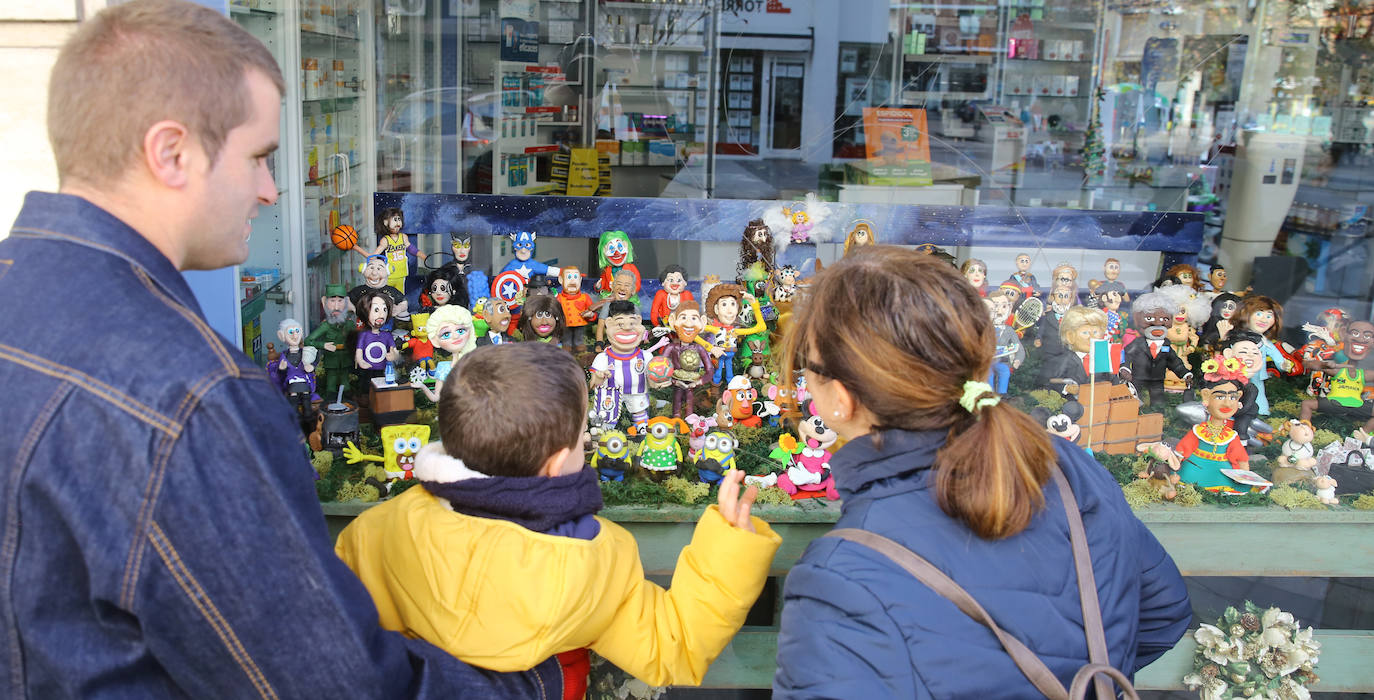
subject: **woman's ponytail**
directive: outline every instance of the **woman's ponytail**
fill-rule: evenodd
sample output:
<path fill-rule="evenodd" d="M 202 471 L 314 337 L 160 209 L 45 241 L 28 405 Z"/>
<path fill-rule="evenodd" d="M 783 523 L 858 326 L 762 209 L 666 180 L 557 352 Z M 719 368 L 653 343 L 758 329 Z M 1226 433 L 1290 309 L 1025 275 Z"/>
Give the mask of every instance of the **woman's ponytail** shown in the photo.
<path fill-rule="evenodd" d="M 936 459 L 936 501 L 946 514 L 967 524 L 974 533 L 985 539 L 999 539 L 1019 533 L 1028 526 L 1032 517 L 1043 504 L 1042 486 L 1049 480 L 1051 463 L 1056 459 L 1048 434 L 1026 415 L 1012 406 L 1000 402 L 977 407 L 975 412 L 951 426 L 947 442 Z"/>

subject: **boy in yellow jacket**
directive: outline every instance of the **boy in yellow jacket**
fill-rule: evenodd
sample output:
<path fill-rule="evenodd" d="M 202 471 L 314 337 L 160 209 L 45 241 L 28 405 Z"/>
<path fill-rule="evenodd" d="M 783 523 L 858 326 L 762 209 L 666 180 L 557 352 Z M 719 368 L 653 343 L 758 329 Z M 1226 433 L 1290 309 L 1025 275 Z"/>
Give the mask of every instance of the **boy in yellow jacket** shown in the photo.
<path fill-rule="evenodd" d="M 722 482 L 718 503 L 705 512 L 679 558 L 669 591 L 645 580 L 636 543 L 625 529 L 594 514 L 603 506 L 596 471 L 582 468 L 588 397 L 584 372 L 569 353 L 539 342 L 482 346 L 456 363 L 438 401 L 441 441 L 421 449 L 412 472 L 422 485 L 363 513 L 340 534 L 335 550 L 370 590 L 384 627 L 427 640 L 468 663 L 496 671 L 525 670 L 556 654 L 589 648 L 649 685 L 695 685 L 739 628 L 760 593 L 781 538 L 750 512 L 756 489 L 741 495 L 738 469 Z M 566 678 L 564 697 L 579 697 L 585 688 L 585 670 L 581 679 Z"/>

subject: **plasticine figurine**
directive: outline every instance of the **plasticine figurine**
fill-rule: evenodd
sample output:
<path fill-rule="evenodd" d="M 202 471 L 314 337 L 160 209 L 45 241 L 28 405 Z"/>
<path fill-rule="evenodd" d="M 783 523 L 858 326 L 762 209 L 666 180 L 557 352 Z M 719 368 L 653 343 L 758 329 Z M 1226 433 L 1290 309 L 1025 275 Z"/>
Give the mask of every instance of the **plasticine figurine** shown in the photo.
<path fill-rule="evenodd" d="M 1303 324 L 1302 329 L 1308 336 L 1308 342 L 1301 348 L 1300 355 L 1305 371 L 1309 371 L 1309 383 L 1305 392 L 1311 396 L 1325 396 L 1327 374 L 1315 368 L 1328 363 L 1343 363 L 1349 360 L 1343 351 L 1344 347 L 1343 339 L 1346 332 L 1346 313 L 1342 308 L 1329 308 L 1318 314 L 1318 324 Z"/>
<path fill-rule="evenodd" d="M 1275 435 L 1286 438 L 1281 448 L 1281 454 L 1273 469 L 1271 479 L 1277 486 L 1312 480 L 1314 476 L 1312 469 L 1317 463 L 1313 441 L 1315 437 L 1315 429 L 1309 420 L 1290 419 L 1280 426 Z"/>
<path fill-rule="evenodd" d="M 430 388 L 422 381 L 412 381 L 411 386 L 422 391 L 430 401 L 437 403 L 445 381 L 451 370 L 452 365 L 477 346 L 473 325 L 473 320 L 469 312 L 461 306 L 447 305 L 430 314 L 424 326 L 426 335 L 437 349 L 449 354 L 450 359 L 440 360 L 435 365 L 433 373 L 434 387 Z"/>
<path fill-rule="evenodd" d="M 652 480 L 661 481 L 675 473 L 683 459 L 683 452 L 676 435 L 690 431 L 688 425 L 679 418 L 660 417 L 649 419 L 644 439 L 639 446 L 634 459 L 634 465 L 646 471 Z"/>
<path fill-rule="evenodd" d="M 1005 323 L 1011 314 L 1011 300 L 999 289 L 983 299 L 989 311 L 996 336 L 995 349 L 989 382 L 998 394 L 1006 394 L 1011 371 L 1019 368 L 1026 358 L 1026 352 L 1014 330 Z"/>
<path fill-rule="evenodd" d="M 777 486 L 789 494 L 793 500 L 824 497 L 830 500 L 838 500 L 839 496 L 830 468 L 831 452 L 829 448 L 838 439 L 838 434 L 827 426 L 815 412 L 815 407 L 810 401 L 801 408 L 805 418 L 798 423 L 797 432 L 800 440 L 790 435 L 783 435 L 779 441 L 779 447 L 771 456 L 781 453 L 790 457 L 788 466 L 785 471 L 777 476 Z"/>
<path fill-rule="evenodd" d="M 284 344 L 285 350 L 280 353 L 280 359 L 267 365 L 269 377 L 295 407 L 304 426 L 314 422 L 313 402 L 322 400 L 315 392 L 316 385 L 315 370 L 316 348 L 303 344 L 304 331 L 300 323 L 294 319 L 287 318 L 280 322 L 277 334 L 278 339 Z"/>
<path fill-rule="evenodd" d="M 426 276 L 424 289 L 421 295 L 421 312 L 432 312 L 435 308 L 450 304 L 455 304 L 466 308 L 470 305 L 469 292 L 466 279 L 455 265 L 447 264 L 442 267 L 432 271 Z"/>
<path fill-rule="evenodd" d="M 705 376 L 711 369 L 711 356 L 698 341 L 699 334 L 706 324 L 695 301 L 683 301 L 669 315 L 668 319 L 675 336 L 662 351 L 662 357 L 668 359 L 672 366 L 671 383 L 673 387 L 673 416 L 684 417 L 684 411 L 691 412 L 695 404 L 695 390 L 705 384 Z"/>
<path fill-rule="evenodd" d="M 1137 451 L 1149 456 L 1151 460 L 1144 470 L 1136 474 L 1137 478 L 1145 479 L 1163 499 L 1173 501 L 1177 495 L 1177 485 L 1182 479 L 1177 473 L 1181 466 L 1178 455 L 1164 443 L 1157 442 L 1137 445 Z"/>
<path fill-rule="evenodd" d="M 378 243 L 372 255 L 383 255 L 391 268 L 387 282 L 391 286 L 404 294 L 405 282 L 409 274 L 408 255 L 414 255 L 423 262 L 427 256 L 412 243 L 407 235 L 401 232 L 404 225 L 404 216 L 401 208 L 385 208 L 378 216 L 376 229 Z"/>
<path fill-rule="evenodd" d="M 598 472 L 601 481 L 624 481 L 625 473 L 630 469 L 632 457 L 632 445 L 624 433 L 614 428 L 605 428 L 599 435 L 595 452 L 589 464 Z"/>
<path fill-rule="evenodd" d="M 736 464 L 734 450 L 737 444 L 734 437 L 725 430 L 718 428 L 709 431 L 704 439 L 701 453 L 695 463 L 699 480 L 705 484 L 718 484 L 725 473 L 736 468 Z"/>
<path fill-rule="evenodd" d="M 454 258 L 453 264 L 457 266 L 458 270 L 466 275 L 471 268 L 471 251 L 472 247 L 471 236 L 454 232 L 449 234 L 451 250 Z"/>
<path fill-rule="evenodd" d="M 356 375 L 360 378 L 363 392 L 372 378 L 383 376 L 385 364 L 397 362 L 399 355 L 392 333 L 384 329 L 385 324 L 391 319 L 391 303 L 387 294 L 380 290 L 367 290 L 360 298 L 361 319 L 365 325 L 364 329 L 358 332 L 355 344 L 354 366 Z"/>
<path fill-rule="evenodd" d="M 423 381 L 430 380 L 437 361 L 434 356 L 434 345 L 429 339 L 425 325 L 430 317 L 430 313 L 418 313 L 412 315 L 413 328 L 410 332 L 408 338 L 401 344 L 400 349 L 408 352 L 410 362 L 413 366 L 411 380 L 419 379 Z"/>
<path fill-rule="evenodd" d="M 852 225 L 851 229 L 846 236 L 842 251 L 842 257 L 850 254 L 852 250 L 856 250 L 860 247 L 877 243 L 876 235 L 871 221 L 864 219 L 857 219 Z"/>
<path fill-rule="evenodd" d="M 1120 359 L 1120 346 L 1108 345 L 1107 357 L 1094 357 L 1092 352 L 1095 341 L 1106 340 L 1107 315 L 1099 309 L 1079 306 L 1068 309 L 1060 323 L 1059 329 L 1060 339 L 1067 351 L 1047 360 L 1042 367 L 1043 384 L 1057 391 L 1077 396 L 1080 385 L 1095 382 L 1113 382 L 1121 372 Z"/>
<path fill-rule="evenodd" d="M 705 329 L 712 334 L 711 343 L 722 351 L 717 354 L 718 362 L 713 377 L 713 384 L 720 385 L 734 377 L 734 359 L 740 338 L 762 332 L 767 328 L 762 313 L 754 296 L 745 292 L 740 286 L 726 283 L 713 286 L 706 298 L 706 312 L 710 325 Z M 741 303 L 750 305 L 755 321 L 753 325 L 741 328 Z"/>
<path fill-rule="evenodd" d="M 1221 293 L 1225 291 L 1225 287 L 1227 280 L 1227 273 L 1226 268 L 1218 263 L 1211 265 L 1208 276 L 1209 290 L 1215 293 Z"/>
<path fill-rule="evenodd" d="M 742 285 L 746 282 L 746 275 L 750 268 L 757 264 L 762 264 L 765 274 L 771 274 L 775 266 L 775 248 L 771 230 L 762 219 L 753 219 L 746 226 L 742 235 L 736 269 L 736 283 Z"/>
<path fill-rule="evenodd" d="M 810 235 L 814 225 L 809 214 L 800 208 L 796 209 L 784 207 L 781 212 L 783 216 L 789 218 L 792 224 L 790 239 L 791 243 L 803 244 L 810 241 Z"/>
<path fill-rule="evenodd" d="M 364 327 L 364 313 L 359 306 L 362 295 L 369 290 L 378 290 L 386 295 L 392 309 L 391 314 L 396 320 L 408 321 L 409 313 L 407 301 L 404 294 L 397 288 L 388 284 L 393 268 L 383 255 L 371 255 L 360 265 L 359 270 L 363 275 L 364 283 L 355 287 L 348 292 L 348 297 L 360 329 Z M 387 327 L 389 331 L 392 325 L 390 320 Z"/>
<path fill-rule="evenodd" d="M 323 379 L 324 395 L 336 397 L 339 386 L 347 385 L 349 372 L 353 363 L 347 351 L 347 335 L 354 328 L 347 318 L 349 303 L 344 286 L 340 284 L 327 284 L 321 300 L 323 315 L 322 322 L 306 337 L 305 344 L 317 349 L 321 354 L 319 365 L 324 370 Z"/>
<path fill-rule="evenodd" d="M 720 401 L 727 409 L 732 420 L 732 425 L 738 425 L 746 427 L 762 427 L 762 418 L 754 413 L 754 407 L 758 394 L 744 375 L 737 375 L 730 379 L 725 391 L 722 395 Z"/>
<path fill-rule="evenodd" d="M 610 295 L 602 299 L 600 303 L 594 306 L 598 308 L 610 302 L 623 301 L 631 304 L 638 310 L 638 297 L 634 290 L 635 277 L 629 270 L 623 270 L 617 274 L 610 288 Z M 597 319 L 596 338 L 599 346 L 606 340 L 606 317 L 604 313 Z"/>
<path fill-rule="evenodd" d="M 389 479 L 388 488 L 397 481 L 414 479 L 413 472 L 416 456 L 422 447 L 428 443 L 431 429 L 428 425 L 412 424 L 384 426 L 379 432 L 384 456 L 369 455 L 360 451 L 353 442 L 349 442 L 342 453 L 349 464 L 365 461 L 382 462 L 385 473 Z"/>
<path fill-rule="evenodd" d="M 577 353 L 586 352 L 586 326 L 596 319 L 596 313 L 592 309 L 592 301 L 591 296 L 581 290 L 582 274 L 576 266 L 568 266 L 561 269 L 561 278 L 562 286 L 557 298 L 562 308 L 565 325 L 563 346 Z"/>
<path fill-rule="evenodd" d="M 667 320 L 671 312 L 684 302 L 694 302 L 694 296 L 687 288 L 686 270 L 679 264 L 669 264 L 663 268 L 660 277 L 661 289 L 656 292 L 652 304 L 650 314 L 650 321 L 652 326 L 657 327 L 662 326 Z M 742 243 L 742 248 L 748 240 Z"/>
<path fill-rule="evenodd" d="M 611 301 L 607 308 L 605 322 L 609 346 L 598 354 L 591 364 L 592 375 L 590 386 L 595 392 L 596 411 L 606 425 L 615 425 L 619 418 L 622 406 L 630 413 L 637 429 L 642 431 L 647 423 L 649 406 L 647 378 L 647 366 L 652 357 L 638 346 L 646 338 L 641 319 L 634 305 L 627 301 Z"/>
<path fill-rule="evenodd" d="M 1222 473 L 1222 469 L 1249 470 L 1249 457 L 1244 446 L 1244 441 L 1227 423 L 1237 411 L 1246 381 L 1245 373 L 1239 367 L 1225 368 L 1225 358 L 1213 357 L 1202 364 L 1202 386 L 1200 397 L 1208 417 L 1207 421 L 1196 424 L 1176 445 L 1175 450 L 1181 460 L 1179 475 L 1182 481 L 1193 484 L 1201 489 L 1227 494 L 1246 493 L 1251 489 Z"/>
<path fill-rule="evenodd" d="M 522 231 L 507 234 L 512 242 L 512 247 L 514 258 L 506 263 L 501 270 L 502 273 L 512 271 L 516 272 L 528 283 L 532 275 L 541 274 L 557 277 L 560 270 L 533 259 L 537 235 L 534 231 Z"/>
<path fill-rule="evenodd" d="M 1249 330 L 1262 336 L 1260 347 L 1263 357 L 1273 361 L 1276 368 L 1281 372 L 1289 372 L 1293 365 L 1280 351 L 1275 343 L 1282 330 L 1283 308 L 1274 300 L 1266 296 L 1252 294 L 1244 298 L 1237 313 L 1238 328 Z M 1250 382 L 1257 387 L 1256 401 L 1261 415 L 1270 415 L 1270 409 L 1264 385 L 1267 374 L 1263 359 L 1249 378 Z"/>
<path fill-rule="evenodd" d="M 1181 263 L 1173 266 L 1166 271 L 1165 275 L 1174 279 L 1180 284 L 1193 290 L 1195 293 L 1203 290 L 1203 283 L 1200 275 L 1194 266 L 1185 263 Z"/>
<path fill-rule="evenodd" d="M 1141 334 L 1125 346 L 1122 373 L 1123 378 L 1135 385 L 1138 397 L 1148 394 L 1148 405 L 1153 405 L 1162 401 L 1164 392 L 1163 384 L 1166 370 L 1172 371 L 1183 379 L 1185 385 L 1191 386 L 1192 373 L 1167 342 L 1167 333 L 1178 307 L 1171 298 L 1156 291 L 1140 296 L 1133 305 L 1134 329 Z"/>
<path fill-rule="evenodd" d="M 1173 321 L 1166 334 L 1166 338 L 1175 354 L 1182 359 L 1186 368 L 1192 371 L 1190 356 L 1197 350 L 1200 338 L 1194 329 L 1206 321 L 1211 307 L 1206 300 L 1197 296 L 1186 286 L 1178 285 L 1157 290 L 1171 298 L 1179 306 L 1173 317 Z M 1181 393 L 1188 389 L 1183 379 L 1172 371 L 1166 369 L 1164 388 L 1167 393 Z"/>
<path fill-rule="evenodd" d="M 1018 289 L 1022 298 L 1038 297 L 1040 295 L 1039 284 L 1034 274 L 1030 271 L 1032 259 L 1028 253 L 1017 254 L 1015 261 L 1017 271 L 1010 276 L 1007 282 Z"/>
<path fill-rule="evenodd" d="M 1340 501 L 1335 494 L 1335 489 L 1338 485 L 1337 481 L 1329 475 L 1330 464 L 1319 464 L 1313 469 L 1316 476 L 1313 482 L 1316 489 L 1316 495 L 1323 504 L 1330 505 L 1339 505 Z"/>
<path fill-rule="evenodd" d="M 594 288 L 602 293 L 603 298 L 611 295 L 611 288 L 617 274 L 626 270 L 633 276 L 632 293 L 637 297 L 641 287 L 641 276 L 634 262 L 635 258 L 632 243 L 624 231 L 605 231 L 600 236 L 598 242 L 598 263 L 601 268 L 601 275 Z"/>
<path fill-rule="evenodd" d="M 560 346 L 565 328 L 565 322 L 560 304 L 555 297 L 544 295 L 536 295 L 529 298 L 526 303 L 522 314 L 518 332 L 521 340 L 527 342 L 536 341 Z"/>
<path fill-rule="evenodd" d="M 1125 287 L 1119 282 L 1101 282 L 1093 288 L 1091 293 L 1096 302 L 1096 306 L 1105 312 L 1108 319 L 1107 334 L 1112 343 L 1123 343 L 1127 325 L 1122 322 L 1120 309 L 1126 294 Z"/>
<path fill-rule="evenodd" d="M 690 428 L 689 437 L 689 448 L 687 454 L 687 461 L 695 462 L 704 448 L 705 435 L 713 428 L 717 427 L 717 422 L 714 416 L 704 417 L 692 412 L 683 420 Z"/>
<path fill-rule="evenodd" d="M 1104 261 L 1104 266 L 1103 271 L 1106 282 L 1118 282 L 1121 268 L 1121 264 L 1119 260 L 1115 258 L 1109 258 Z M 1130 294 L 1123 294 L 1123 302 L 1130 302 Z"/>
<path fill-rule="evenodd" d="M 1066 351 L 1060 336 L 1060 324 L 1063 317 L 1074 304 L 1075 297 L 1071 287 L 1056 287 L 1049 292 L 1049 308 L 1036 322 L 1034 345 L 1039 348 L 1043 348 L 1044 364 L 1049 364 L 1052 358 Z M 1026 304 L 1030 304 L 1029 299 Z"/>
<path fill-rule="evenodd" d="M 1214 352 L 1237 322 L 1237 315 L 1242 299 L 1238 296 L 1224 292 L 1215 296 L 1211 302 L 1211 313 L 1207 322 L 1203 325 L 1200 335 L 1200 347 L 1209 352 Z"/>
<path fill-rule="evenodd" d="M 470 307 L 489 295 L 491 286 L 485 271 L 473 267 L 471 261 L 471 236 L 451 232 L 450 237 L 451 249 L 455 259 L 451 263 L 464 278 L 466 283 L 468 303 L 461 304 L 466 307 Z"/>
<path fill-rule="evenodd" d="M 1301 405 L 1300 419 L 1310 420 L 1314 411 L 1339 415 L 1365 420 L 1363 428 L 1366 432 L 1374 432 L 1374 401 L 1365 400 L 1366 385 L 1365 376 L 1366 370 L 1374 370 L 1374 359 L 1370 352 L 1374 347 L 1374 325 L 1366 321 L 1353 321 L 1346 328 L 1345 347 L 1344 352 L 1348 360 L 1344 363 L 1322 362 L 1313 366 L 1328 375 L 1326 397 L 1304 400 Z"/>
<path fill-rule="evenodd" d="M 961 265 L 960 270 L 963 275 L 973 286 L 980 296 L 987 297 L 987 292 L 986 282 L 987 270 L 986 263 L 979 259 L 974 258 L 970 258 Z"/>
<path fill-rule="evenodd" d="M 1070 289 L 1073 295 L 1074 304 L 1078 302 L 1078 271 L 1073 266 L 1066 262 L 1061 262 L 1053 268 L 1051 276 L 1051 282 L 1052 288 L 1066 287 Z"/>
<path fill-rule="evenodd" d="M 1062 438 L 1076 444 L 1081 436 L 1081 426 L 1077 423 L 1084 413 L 1083 407 L 1071 394 L 1056 414 L 1041 406 L 1037 406 L 1031 409 L 1030 416 L 1038 423 L 1044 426 L 1049 434 Z"/>
<path fill-rule="evenodd" d="M 496 299 L 488 299 L 482 307 L 483 311 L 483 319 L 487 327 L 487 331 L 477 336 L 475 346 L 480 346 L 510 342 L 515 342 L 513 336 L 509 334 L 511 323 L 512 315 L 506 303 Z"/>

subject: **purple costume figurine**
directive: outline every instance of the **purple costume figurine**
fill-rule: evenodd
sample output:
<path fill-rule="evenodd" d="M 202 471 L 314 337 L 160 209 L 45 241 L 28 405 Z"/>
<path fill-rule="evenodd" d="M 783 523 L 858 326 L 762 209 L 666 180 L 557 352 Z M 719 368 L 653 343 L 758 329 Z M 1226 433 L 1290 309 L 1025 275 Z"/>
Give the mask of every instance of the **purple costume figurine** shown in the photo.
<path fill-rule="evenodd" d="M 286 345 L 277 361 L 268 363 L 267 369 L 270 379 L 286 396 L 300 415 L 303 426 L 313 423 L 313 402 L 321 400 L 316 393 L 315 361 L 317 352 L 315 348 L 303 345 L 304 333 L 301 323 L 288 317 L 280 323 L 277 333 L 278 339 Z"/>

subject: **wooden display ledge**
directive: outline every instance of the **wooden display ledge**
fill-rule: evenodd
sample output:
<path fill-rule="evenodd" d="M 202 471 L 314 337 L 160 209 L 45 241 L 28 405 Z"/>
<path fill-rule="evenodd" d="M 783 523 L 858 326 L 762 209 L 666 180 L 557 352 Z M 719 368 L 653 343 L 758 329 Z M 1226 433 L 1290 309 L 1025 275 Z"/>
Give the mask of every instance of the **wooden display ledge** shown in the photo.
<path fill-rule="evenodd" d="M 1297 577 L 1374 577 L 1374 512 L 1347 509 L 1290 511 L 1277 507 L 1203 505 L 1197 507 L 1159 506 L 1137 510 L 1137 514 L 1167 550 L 1185 576 Z M 602 515 L 623 525 L 635 535 L 647 576 L 670 576 L 682 548 L 689 542 L 702 507 L 670 506 L 655 507 L 616 506 L 604 509 Z M 1374 630 L 1316 630 L 1322 648 L 1315 692 L 1374 693 Z M 777 627 L 745 627 L 712 665 L 704 681 L 706 688 L 770 688 L 775 666 Z M 771 576 L 783 577 L 812 540 L 830 529 L 840 513 L 837 504 L 828 503 L 819 508 L 756 506 L 754 513 L 771 524 L 784 540 L 773 562 Z M 1183 676 L 1190 671 L 1195 644 L 1190 633 L 1172 650 L 1136 675 L 1136 687 L 1143 690 L 1181 690 Z M 352 518 L 373 504 L 355 502 L 322 504 L 332 533 L 336 535 Z"/>

